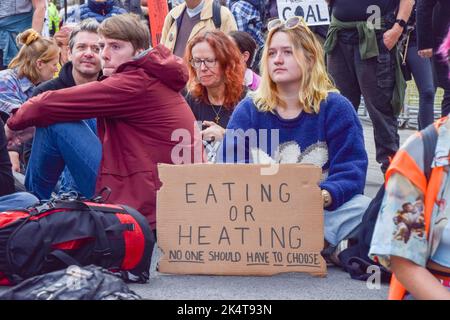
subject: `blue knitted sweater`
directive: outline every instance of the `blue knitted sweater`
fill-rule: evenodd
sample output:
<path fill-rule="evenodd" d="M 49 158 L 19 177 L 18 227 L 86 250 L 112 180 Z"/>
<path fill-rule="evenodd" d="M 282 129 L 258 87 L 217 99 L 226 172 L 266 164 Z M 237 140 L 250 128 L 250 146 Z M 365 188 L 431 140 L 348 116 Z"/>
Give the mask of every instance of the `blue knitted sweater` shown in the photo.
<path fill-rule="evenodd" d="M 74 9 L 69 12 L 67 22 L 77 22 L 79 14 L 79 20 L 82 21 L 88 18 L 94 18 L 100 23 L 104 20 L 114 15 L 122 14 L 127 12 L 126 10 L 117 6 L 114 6 L 114 0 L 107 0 L 103 2 L 97 2 L 93 0 L 88 0 L 88 2 Z"/>
<path fill-rule="evenodd" d="M 320 187 L 329 191 L 333 200 L 332 205 L 326 210 L 334 210 L 358 194 L 362 194 L 364 189 L 368 163 L 367 154 L 365 150 L 362 127 L 352 104 L 344 97 L 337 93 L 329 93 L 327 99 L 321 103 L 319 114 L 302 112 L 299 116 L 293 119 L 283 119 L 276 113 L 258 111 L 252 99 L 248 97 L 241 101 L 234 111 L 228 124 L 220 155 L 224 157 L 218 160 L 224 162 L 263 163 L 309 163 L 314 164 L 322 168 L 323 175 Z M 279 138 L 271 141 L 270 132 L 278 132 Z M 268 137 L 263 130 L 259 130 L 252 135 L 249 129 L 267 129 Z"/>

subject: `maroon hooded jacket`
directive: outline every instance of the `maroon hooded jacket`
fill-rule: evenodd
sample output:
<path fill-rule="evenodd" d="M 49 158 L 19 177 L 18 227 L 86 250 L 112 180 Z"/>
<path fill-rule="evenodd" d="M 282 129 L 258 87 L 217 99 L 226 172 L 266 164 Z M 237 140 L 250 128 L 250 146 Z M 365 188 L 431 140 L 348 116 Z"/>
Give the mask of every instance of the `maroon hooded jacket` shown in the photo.
<path fill-rule="evenodd" d="M 106 186 L 112 190 L 108 202 L 128 205 L 137 209 L 146 216 L 152 228 L 156 228 L 156 192 L 160 186 L 157 171 L 157 163 L 172 163 L 171 153 L 174 147 L 182 140 L 185 148 L 182 152 L 190 152 L 190 162 L 202 162 L 202 146 L 200 134 L 196 132 L 195 117 L 179 91 L 185 86 L 188 78 L 188 71 L 182 60 L 174 55 L 164 46 L 159 45 L 137 59 L 123 64 L 117 69 L 116 73 L 102 81 L 90 83 L 56 91 L 50 91 L 29 100 L 19 108 L 7 123 L 10 129 L 19 130 L 31 126 L 44 127 L 55 123 L 86 119 L 96 117 L 99 137 L 102 144 L 102 159 L 96 183 L 97 192 Z M 189 140 L 181 139 L 172 142 L 172 133 L 177 129 L 181 129 L 190 134 Z M 197 152 L 195 158 L 193 152 Z"/>

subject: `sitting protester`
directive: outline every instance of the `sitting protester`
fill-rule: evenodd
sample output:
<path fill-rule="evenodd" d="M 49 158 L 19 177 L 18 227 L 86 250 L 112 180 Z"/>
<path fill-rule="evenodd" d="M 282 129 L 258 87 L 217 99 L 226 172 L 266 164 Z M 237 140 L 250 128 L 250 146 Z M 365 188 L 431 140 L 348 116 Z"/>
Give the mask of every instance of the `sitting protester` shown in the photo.
<path fill-rule="evenodd" d="M 324 235 L 329 247 L 333 249 L 359 226 L 363 214 L 371 200 L 362 195 L 364 190 L 368 161 L 364 143 L 362 127 L 355 111 L 350 102 L 335 89 L 326 72 L 321 45 L 301 17 L 294 16 L 284 23 L 277 19 L 268 23 L 269 31 L 261 62 L 262 77 L 260 86 L 253 96 L 245 98 L 236 108 L 229 122 L 223 143 L 223 162 L 264 163 L 306 163 L 313 164 L 321 168 L 323 173 L 320 187 L 322 191 L 324 212 Z M 253 131 L 256 138 L 251 140 Z"/>
<path fill-rule="evenodd" d="M 69 60 L 61 69 L 58 77 L 38 85 L 33 92 L 33 97 L 50 90 L 58 90 L 67 88 L 98 80 L 101 68 L 99 38 L 97 31 L 99 25 L 97 21 L 93 19 L 86 19 L 80 25 L 73 28 L 68 41 L 69 50 L 68 55 Z M 24 160 L 27 165 L 25 184 L 29 190 L 32 190 L 34 185 L 39 185 L 44 183 L 47 179 L 45 175 L 48 171 L 39 169 L 54 165 L 51 161 L 43 164 L 42 161 L 49 161 L 46 156 L 42 157 L 43 151 L 48 148 L 47 141 L 44 130 L 38 130 L 37 143 L 33 144 L 32 149 L 30 143 L 26 144 L 24 150 Z M 96 119 L 84 119 L 77 123 L 73 122 L 70 126 L 83 128 L 82 130 L 89 134 L 89 140 L 100 148 L 100 141 L 97 137 L 97 133 Z M 78 190 L 70 172 L 66 167 L 61 177 L 58 193 Z M 33 156 L 33 161 L 29 163 L 30 152 L 35 154 Z M 42 133 L 45 137 L 39 137 Z"/>
<path fill-rule="evenodd" d="M 189 42 L 186 49 L 185 61 L 189 64 L 189 73 L 188 92 L 186 99 L 196 118 L 204 128 L 201 132 L 206 148 L 209 162 L 214 162 L 216 152 L 219 146 L 234 107 L 238 104 L 245 92 L 243 82 L 245 67 L 238 48 L 234 42 L 221 31 L 208 31 L 196 37 Z"/>
<path fill-rule="evenodd" d="M 7 147 L 7 140 L 5 136 L 4 128 L 4 124 L 0 117 L 0 212 L 7 210 L 25 208 L 31 206 L 39 201 L 36 197 L 31 194 L 23 192 L 19 192 L 15 193 L 15 189 L 14 180 L 11 167 L 11 163 L 8 156 Z"/>
<path fill-rule="evenodd" d="M 52 79 L 54 74 L 57 70 L 57 66 L 59 57 L 59 48 L 51 39 L 43 37 L 33 29 L 29 29 L 18 35 L 16 42 L 22 46 L 18 54 L 10 63 L 7 70 L 0 71 L 0 113 L 4 119 L 7 119 L 13 109 L 17 108 L 31 97 L 34 89 L 36 85 L 45 81 Z M 14 172 L 21 172 L 21 163 L 19 154 L 22 150 L 19 148 L 10 148 L 9 153 Z"/>
<path fill-rule="evenodd" d="M 450 200 L 450 178 L 449 174 L 450 158 L 450 119 L 446 117 L 439 120 L 432 125 L 437 132 L 437 138 L 431 170 L 425 167 L 423 134 L 415 134 L 406 141 L 394 158 L 386 174 L 386 191 L 375 228 L 369 254 L 372 259 L 376 259 L 394 273 L 388 299 L 450 299 L 450 229 L 448 204 Z M 450 55 L 450 32 L 440 50 L 446 60 Z M 427 170 L 432 172 L 428 181 L 425 174 Z"/>
<path fill-rule="evenodd" d="M 46 137 L 46 148 L 41 148 L 42 166 L 36 169 L 47 179 L 41 183 L 33 183 L 30 189 L 41 198 L 49 197 L 65 165 L 71 172 L 76 184 L 84 196 L 93 197 L 95 185 L 97 192 L 107 187 L 112 191 L 106 201 L 131 206 L 146 216 L 152 228 L 156 229 L 156 192 L 160 186 L 157 167 L 158 163 L 178 164 L 195 161 L 195 147 L 202 151 L 201 141 L 197 137 L 194 116 L 179 91 L 185 87 L 188 76 L 187 68 L 181 59 L 173 55 L 168 49 L 161 45 L 149 50 L 150 33 L 147 27 L 136 15 L 124 14 L 111 17 L 103 21 L 99 28 L 101 56 L 103 64 L 103 74 L 109 78 L 61 90 L 49 91 L 31 99 L 19 108 L 7 123 L 8 131 L 7 135 L 11 141 L 17 140 L 22 133 L 9 130 L 20 130 L 32 126 L 38 127 L 36 131 L 42 131 L 42 137 Z M 97 127 L 101 144 L 97 144 L 97 137 L 86 127 L 77 126 L 79 120 L 97 117 Z M 189 134 L 189 139 L 180 141 L 174 138 L 178 130 Z M 182 146 L 183 158 L 172 155 L 173 148 Z M 34 144 L 39 144 L 37 132 Z M 52 166 L 43 165 L 52 160 Z M 29 161 L 33 162 L 34 152 Z M 201 155 L 197 161 L 203 161 Z"/>
<path fill-rule="evenodd" d="M 238 46 L 245 64 L 246 64 L 247 68 L 244 75 L 244 83 L 250 91 L 254 91 L 258 88 L 260 81 L 260 76 L 254 72 L 251 68 L 253 64 L 254 59 L 256 51 L 257 45 L 253 38 L 247 33 L 243 31 L 234 31 L 229 33 L 230 36 Z"/>

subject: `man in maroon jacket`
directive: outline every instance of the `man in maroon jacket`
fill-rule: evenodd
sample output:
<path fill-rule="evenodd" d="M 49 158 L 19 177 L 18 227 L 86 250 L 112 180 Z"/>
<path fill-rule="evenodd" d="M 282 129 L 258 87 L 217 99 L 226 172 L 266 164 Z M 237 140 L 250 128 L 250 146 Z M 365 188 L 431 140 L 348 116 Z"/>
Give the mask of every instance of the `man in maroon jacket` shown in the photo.
<path fill-rule="evenodd" d="M 50 91 L 29 100 L 19 108 L 6 123 L 10 130 L 19 130 L 32 126 L 37 126 L 35 139 L 42 139 L 34 145 L 41 145 L 39 155 L 29 161 L 39 164 L 30 169 L 28 189 L 44 200 L 49 197 L 65 164 L 68 167 L 77 185 L 84 196 L 89 197 L 102 188 L 108 187 L 112 190 L 108 202 L 123 204 L 134 207 L 147 217 L 152 229 L 156 229 L 156 192 L 160 186 L 156 164 L 178 162 L 170 156 L 175 146 L 180 147 L 179 140 L 173 138 L 174 131 L 181 130 L 190 136 L 189 141 L 183 140 L 182 152 L 190 155 L 191 162 L 202 162 L 201 140 L 197 138 L 195 119 L 190 109 L 179 92 L 185 85 L 188 78 L 188 71 L 182 60 L 160 45 L 148 51 L 150 37 L 148 29 L 136 16 L 125 14 L 108 18 L 101 24 L 99 29 L 103 74 L 109 77 L 103 80 L 56 91 Z M 88 132 L 72 128 L 69 122 L 97 117 L 98 134 L 102 145 L 95 144 L 95 138 Z M 43 173 L 45 178 L 38 179 Z"/>

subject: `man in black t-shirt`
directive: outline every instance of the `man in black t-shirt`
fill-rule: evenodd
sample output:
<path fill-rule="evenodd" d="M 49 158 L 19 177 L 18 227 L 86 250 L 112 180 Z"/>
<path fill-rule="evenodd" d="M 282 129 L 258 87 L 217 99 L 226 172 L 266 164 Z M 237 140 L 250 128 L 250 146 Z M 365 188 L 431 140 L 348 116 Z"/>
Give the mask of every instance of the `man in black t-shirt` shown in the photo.
<path fill-rule="evenodd" d="M 357 110 L 363 95 L 365 106 L 373 123 L 377 162 L 381 163 L 381 170 L 385 172 L 389 164 L 389 158 L 393 156 L 399 147 L 399 138 L 397 130 L 397 115 L 392 103 L 396 86 L 396 61 L 396 45 L 401 35 L 412 10 L 414 0 L 331 0 L 330 3 L 332 15 L 341 23 L 363 22 L 359 25 L 374 24 L 376 37 L 371 43 L 368 39 L 367 33 L 359 35 L 357 27 L 340 27 L 337 33 L 337 42 L 328 53 L 328 70 L 340 92 L 350 100 Z M 383 20 L 378 27 L 379 17 Z M 376 49 L 369 53 L 367 48 Z M 369 55 L 362 54 L 365 49 Z M 397 89 L 397 93 L 402 91 Z"/>

